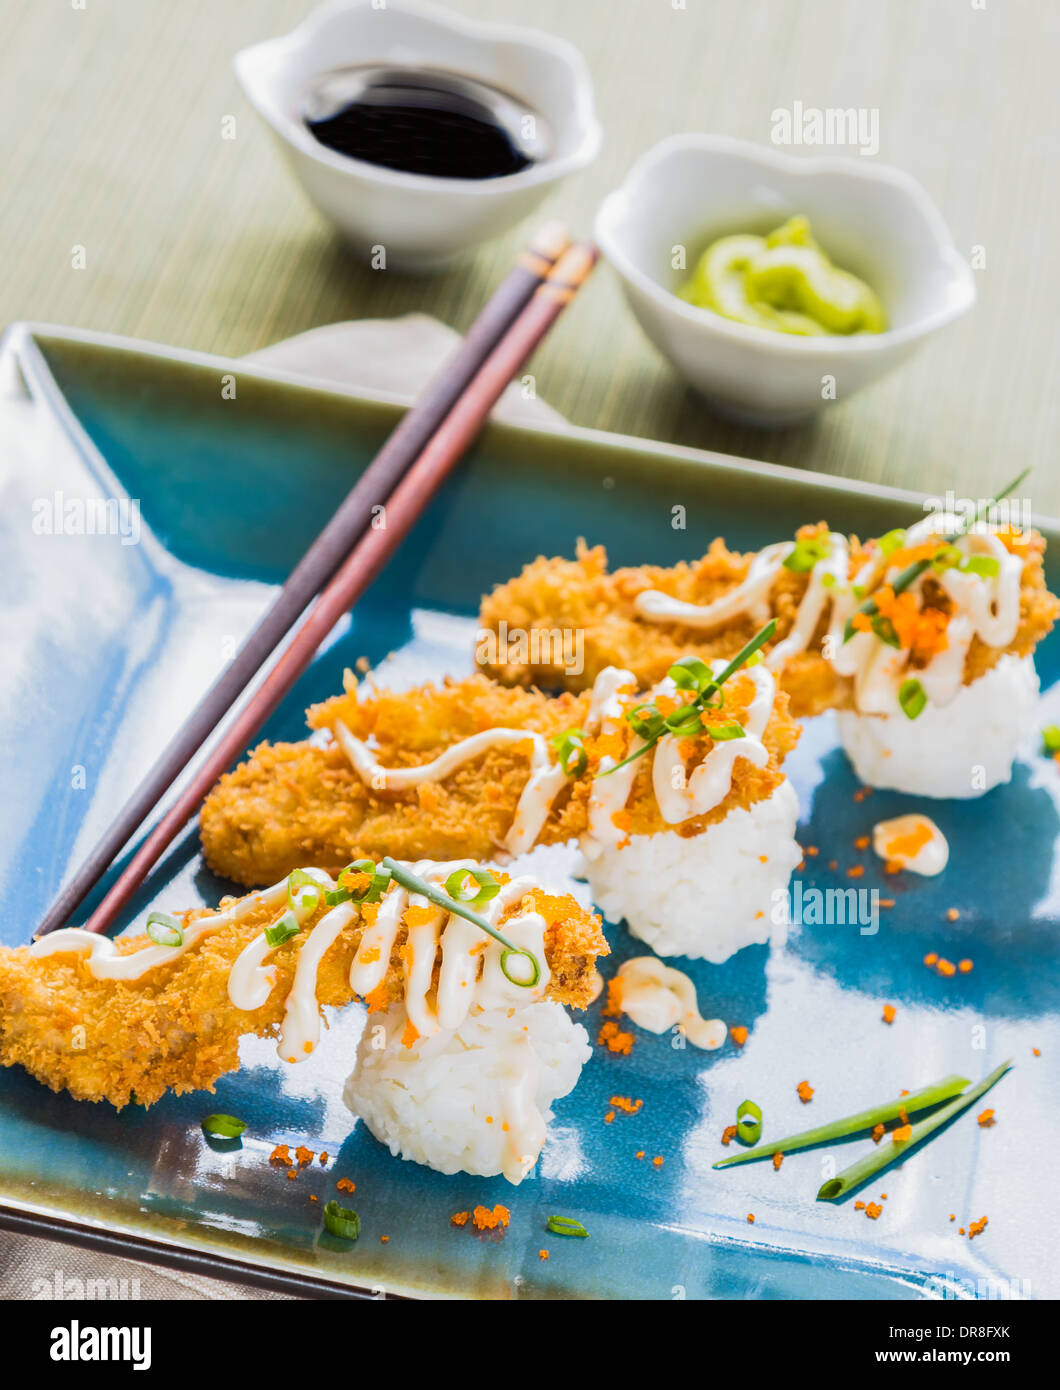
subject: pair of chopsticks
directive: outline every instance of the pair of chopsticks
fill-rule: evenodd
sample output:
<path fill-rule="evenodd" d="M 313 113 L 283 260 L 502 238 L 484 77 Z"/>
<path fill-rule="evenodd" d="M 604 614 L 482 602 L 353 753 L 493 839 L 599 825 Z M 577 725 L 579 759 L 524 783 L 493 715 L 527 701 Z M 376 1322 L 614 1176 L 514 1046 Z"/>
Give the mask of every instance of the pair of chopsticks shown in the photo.
<path fill-rule="evenodd" d="M 337 621 L 359 599 L 400 544 L 428 502 L 481 431 L 495 403 L 591 271 L 599 253 L 590 243 L 571 243 L 564 230 L 551 224 L 537 235 L 478 316 L 458 350 L 402 420 L 284 584 L 279 594 L 91 853 L 51 905 L 34 934 L 37 938 L 69 923 L 71 917 L 292 629 L 296 631 L 263 679 L 107 893 L 85 926 L 91 932 L 105 932 L 168 847 L 195 814 L 206 794 L 247 745 L 313 659 L 314 653 Z M 385 504 L 386 527 L 372 528 L 373 508 Z"/>

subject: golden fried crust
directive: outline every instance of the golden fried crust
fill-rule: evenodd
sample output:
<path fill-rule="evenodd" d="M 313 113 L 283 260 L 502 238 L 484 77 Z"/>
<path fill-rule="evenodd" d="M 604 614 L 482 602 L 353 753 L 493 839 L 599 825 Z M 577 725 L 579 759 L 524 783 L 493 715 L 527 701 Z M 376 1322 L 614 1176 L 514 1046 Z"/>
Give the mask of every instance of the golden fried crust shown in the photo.
<path fill-rule="evenodd" d="M 678 658 L 693 652 L 706 660 L 732 657 L 754 634 L 757 625 L 749 615 L 711 633 L 676 625 L 646 622 L 634 613 L 634 599 L 644 590 L 655 588 L 691 604 L 706 605 L 743 582 L 754 554 L 729 551 L 722 540 L 715 540 L 703 559 L 669 568 L 648 565 L 608 571 L 605 549 L 579 543 L 575 560 L 538 557 L 517 577 L 498 587 L 482 601 L 481 627 L 496 632 L 503 621 L 509 633 L 553 630 L 581 632 L 584 649 L 584 668 L 576 674 L 563 664 L 556 644 L 543 643 L 520 659 L 484 663 L 482 668 L 502 683 L 578 691 L 590 687 L 601 670 L 610 665 L 631 670 L 643 688 L 656 684 Z M 965 683 L 983 674 L 1008 651 L 1027 656 L 1051 628 L 1060 610 L 1060 603 L 1046 590 L 1042 564 L 1044 539 L 1032 531 L 1021 538 L 1020 553 L 1024 555 L 1019 632 L 1008 649 L 990 648 L 975 638 L 966 659 Z M 790 696 L 792 714 L 798 719 L 851 705 L 851 682 L 836 675 L 819 650 L 827 626 L 823 618 L 807 650 L 786 664 L 780 683 Z M 778 628 L 771 646 L 787 637 L 807 584 L 807 576 L 780 569 L 769 597 Z M 868 555 L 856 537 L 850 539 L 851 574 L 855 574 Z M 829 529 L 823 521 L 799 533 L 808 535 Z"/>
<path fill-rule="evenodd" d="M 322 748 L 308 742 L 260 746 L 233 773 L 226 775 L 206 800 L 200 818 L 204 856 L 217 873 L 249 886 L 273 882 L 308 862 L 334 873 L 356 858 L 392 856 L 402 860 L 464 858 L 491 860 L 502 846 L 530 771 L 530 741 L 524 750 L 511 745 L 492 748 L 437 783 L 426 783 L 404 792 L 379 791 L 365 784 L 337 745 Z M 426 764 L 459 740 L 494 726 L 525 728 L 549 736 L 583 722 L 588 712 L 589 696 L 549 698 L 537 692 L 512 691 L 476 675 L 468 680 L 397 694 L 382 690 L 360 701 L 354 691 L 309 710 L 310 723 L 317 728 L 340 718 L 357 738 L 373 738 L 380 763 L 389 768 Z M 566 790 L 558 797 L 540 838 L 542 843 L 561 843 L 577 836 L 584 820 L 571 818 Z"/>
<path fill-rule="evenodd" d="M 296 868 L 310 863 L 335 873 L 355 858 L 446 859 L 464 857 L 489 860 L 501 850 L 530 770 L 530 746 L 499 745 L 465 763 L 441 781 L 402 791 L 379 791 L 365 784 L 337 745 L 322 747 L 305 743 L 260 746 L 209 795 L 200 818 L 204 856 L 216 873 L 249 886 L 275 882 Z M 387 768 L 428 763 L 456 742 L 489 727 L 524 727 L 548 735 L 585 724 L 590 697 L 565 694 L 551 700 L 537 691 L 510 690 L 478 676 L 463 682 L 399 693 L 381 692 L 359 701 L 357 690 L 313 708 L 308 717 L 317 728 L 339 717 L 357 737 L 377 740 L 379 762 Z M 772 755 L 765 769 L 738 758 L 729 795 L 707 816 L 683 823 L 680 834 L 694 834 L 738 805 L 746 806 L 769 795 L 783 778 L 780 764 L 798 739 L 798 728 L 788 713 L 786 696 L 779 697 L 763 741 Z M 555 800 L 537 843 L 552 844 L 571 841 L 587 830 L 589 775 L 570 781 Z M 650 759 L 644 759 L 628 804 L 638 834 L 666 829 L 650 787 Z M 727 702 L 722 720 L 739 719 L 753 690 L 749 679 L 737 676 L 726 686 Z M 700 738 L 689 748 L 691 769 L 712 744 Z M 590 774 L 600 761 L 602 743 L 589 738 Z M 622 724 L 623 757 L 632 733 Z"/>
<path fill-rule="evenodd" d="M 241 950 L 279 914 L 264 907 L 202 939 L 172 963 L 148 971 L 139 981 L 95 980 L 84 958 L 71 954 L 33 956 L 27 948 L 0 948 L 0 1064 L 20 1065 L 53 1090 L 66 1090 L 79 1100 L 106 1100 L 120 1108 L 132 1100 L 149 1105 L 168 1091 L 212 1090 L 217 1078 L 238 1068 L 238 1043 L 243 1034 L 276 1035 L 303 942 L 325 908 L 299 934 L 269 957 L 278 978 L 265 1006 L 252 1012 L 236 1009 L 227 996 L 228 973 Z M 551 974 L 546 996 L 582 1008 L 592 999 L 595 958 L 609 951 L 598 919 L 582 909 L 573 898 L 534 890 L 535 907 L 546 920 L 545 951 Z M 353 999 L 348 973 L 364 927 L 355 917 L 326 952 L 318 972 L 317 998 L 322 1005 L 344 1005 Z M 386 980 L 386 998 L 372 999 L 377 1008 L 403 996 L 402 928 L 395 946 Z M 120 938 L 118 949 L 126 954 L 152 944 L 146 936 Z M 194 913 L 188 920 L 206 918 L 212 913 Z"/>

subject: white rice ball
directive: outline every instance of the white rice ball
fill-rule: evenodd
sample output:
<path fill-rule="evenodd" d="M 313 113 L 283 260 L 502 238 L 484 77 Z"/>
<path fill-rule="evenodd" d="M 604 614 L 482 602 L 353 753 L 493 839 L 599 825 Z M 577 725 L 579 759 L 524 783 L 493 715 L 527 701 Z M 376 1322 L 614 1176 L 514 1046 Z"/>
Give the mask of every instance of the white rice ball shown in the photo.
<path fill-rule="evenodd" d="M 344 1088 L 344 1102 L 392 1153 L 451 1175 L 459 1171 L 482 1176 L 502 1175 L 518 1184 L 532 1168 L 544 1143 L 553 1101 L 571 1092 L 591 1051 L 586 1030 L 573 1022 L 558 1002 L 542 1001 L 517 1010 L 497 1009 L 473 1012 L 458 1029 L 420 1038 L 407 1048 L 402 1041 L 407 1019 L 404 1004 L 394 1004 L 384 1013 L 370 1016 L 359 1044 L 356 1065 Z"/>
<path fill-rule="evenodd" d="M 901 713 L 889 716 L 860 715 L 846 710 L 837 714 L 840 741 L 860 780 L 868 786 L 936 798 L 971 799 L 1011 779 L 1014 758 L 1034 719 L 1040 683 L 1031 657 L 1021 659 L 1008 653 L 985 675 L 960 689 L 956 697 L 944 707 L 928 703 L 917 719 L 911 720 Z"/>
<path fill-rule="evenodd" d="M 606 847 L 586 865 L 595 904 L 613 921 L 625 918 L 630 932 L 663 956 L 683 955 L 720 964 L 745 946 L 769 941 L 774 892 L 786 890 L 790 875 L 802 856 L 795 838 L 799 802 L 789 780 L 785 780 L 772 795 L 747 809 L 737 808 L 701 834 L 687 838 L 669 830 L 648 836 L 633 836 L 620 848 Z"/>

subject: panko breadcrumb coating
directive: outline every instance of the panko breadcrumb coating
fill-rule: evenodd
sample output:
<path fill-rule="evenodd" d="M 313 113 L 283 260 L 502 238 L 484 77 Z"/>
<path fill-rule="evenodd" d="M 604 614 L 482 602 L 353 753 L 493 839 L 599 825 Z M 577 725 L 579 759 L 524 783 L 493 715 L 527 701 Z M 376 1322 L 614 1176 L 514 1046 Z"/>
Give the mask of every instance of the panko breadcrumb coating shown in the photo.
<path fill-rule="evenodd" d="M 538 557 L 515 578 L 495 588 L 482 602 L 480 621 L 483 631 L 534 632 L 579 632 L 585 661 L 575 674 L 562 661 L 559 642 L 543 641 L 523 659 L 493 660 L 485 642 L 479 644 L 480 665 L 492 677 L 507 684 L 577 691 L 590 688 L 600 670 L 612 664 L 632 671 L 644 688 L 659 682 L 677 659 L 692 652 L 705 660 L 733 657 L 761 626 L 747 613 L 710 632 L 677 624 L 647 621 L 634 612 L 634 601 L 639 593 L 652 588 L 697 606 L 712 603 L 744 581 L 755 552 L 733 553 L 719 538 L 701 559 L 667 568 L 649 565 L 608 570 L 606 550 L 579 541 L 575 559 Z M 967 685 L 993 667 L 1007 651 L 1027 656 L 1050 630 L 1060 610 L 1060 603 L 1046 588 L 1042 563 L 1045 541 L 1036 531 L 1005 538 L 1005 544 L 1024 557 L 1020 602 L 1020 623 L 1015 639 L 1007 648 L 993 648 L 974 637 L 965 662 L 964 680 Z M 820 651 L 828 620 L 828 606 L 807 649 L 787 662 L 778 680 L 790 697 L 792 715 L 801 718 L 852 705 L 852 681 L 835 673 Z M 787 637 L 808 584 L 808 575 L 779 568 L 768 600 L 778 628 L 766 652 Z M 852 577 L 867 560 L 871 551 L 851 536 L 849 573 Z M 799 530 L 800 538 L 827 534 L 829 527 L 823 522 Z M 931 600 L 945 610 L 950 601 L 936 588 Z"/>
<path fill-rule="evenodd" d="M 247 886 L 272 882 L 307 862 L 334 873 L 359 856 L 377 859 L 388 853 L 402 859 L 494 858 L 499 854 L 530 772 L 530 747 L 495 746 L 467 761 L 442 780 L 402 790 L 379 790 L 365 783 L 336 744 L 299 743 L 260 746 L 209 795 L 200 817 L 204 855 L 214 871 Z M 407 767 L 430 762 L 455 743 L 486 728 L 528 728 L 549 736 L 586 723 L 590 697 L 565 694 L 550 699 L 539 692 L 501 687 L 480 675 L 464 680 L 397 693 L 383 690 L 364 696 L 357 687 L 308 711 L 310 726 L 321 731 L 340 718 L 357 738 L 374 740 L 383 767 Z M 676 828 L 680 835 L 696 835 L 735 806 L 747 806 L 769 795 L 783 779 L 782 762 L 800 735 L 780 693 L 763 739 L 771 758 L 762 769 L 741 758 L 736 760 L 731 791 L 715 809 Z M 536 843 L 552 844 L 570 841 L 586 831 L 590 783 L 604 753 L 620 757 L 629 749 L 633 733 L 625 723 L 585 739 L 588 769 L 562 787 Z M 650 784 L 650 758 L 643 759 L 627 805 L 630 832 L 648 834 L 665 829 Z M 727 685 L 721 722 L 740 718 L 752 695 L 751 679 L 738 673 Z M 709 737 L 689 740 L 689 772 L 713 746 Z"/>
<path fill-rule="evenodd" d="M 86 958 L 70 953 L 34 956 L 28 947 L 0 948 L 0 1064 L 21 1066 L 54 1091 L 66 1090 L 78 1100 L 107 1100 L 119 1109 L 133 1100 L 149 1105 L 168 1091 L 212 1090 L 219 1077 L 238 1068 L 238 1044 L 242 1035 L 276 1035 L 302 947 L 327 907 L 323 902 L 298 934 L 269 955 L 277 977 L 266 1004 L 253 1011 L 238 1010 L 228 998 L 228 975 L 237 957 L 253 938 L 282 915 L 284 905 L 264 906 L 204 937 L 171 963 L 152 968 L 136 981 L 98 980 L 90 974 Z M 609 952 L 598 918 L 583 910 L 574 898 L 533 889 L 534 909 L 546 920 L 545 951 L 551 974 L 545 996 L 572 1007 L 586 1007 L 593 995 L 595 958 Z M 350 967 L 363 931 L 363 919 L 355 916 L 324 955 L 317 977 L 317 998 L 321 1005 L 345 1005 L 355 998 L 349 984 Z M 371 1008 L 383 1008 L 404 995 L 403 928 L 398 933 L 385 982 L 385 998 L 372 995 Z M 123 955 L 154 945 L 146 935 L 122 937 L 115 944 Z M 185 915 L 185 926 L 217 914 L 200 910 Z M 374 910 L 369 904 L 361 910 L 366 921 Z M 517 912 L 518 903 L 500 921 Z"/>

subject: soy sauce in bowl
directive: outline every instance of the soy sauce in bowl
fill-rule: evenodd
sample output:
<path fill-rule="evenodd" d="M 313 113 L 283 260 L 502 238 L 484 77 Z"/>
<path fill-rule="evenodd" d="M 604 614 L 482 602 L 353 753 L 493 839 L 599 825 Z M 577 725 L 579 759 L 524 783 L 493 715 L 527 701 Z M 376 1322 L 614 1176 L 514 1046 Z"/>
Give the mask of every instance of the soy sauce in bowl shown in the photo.
<path fill-rule="evenodd" d="M 548 139 L 541 116 L 516 98 L 480 81 L 434 69 L 389 67 L 342 68 L 319 76 L 306 100 L 302 116 L 309 131 L 325 147 L 351 158 L 403 172 L 432 177 L 467 180 L 493 179 L 518 173 L 548 156 Z"/>

